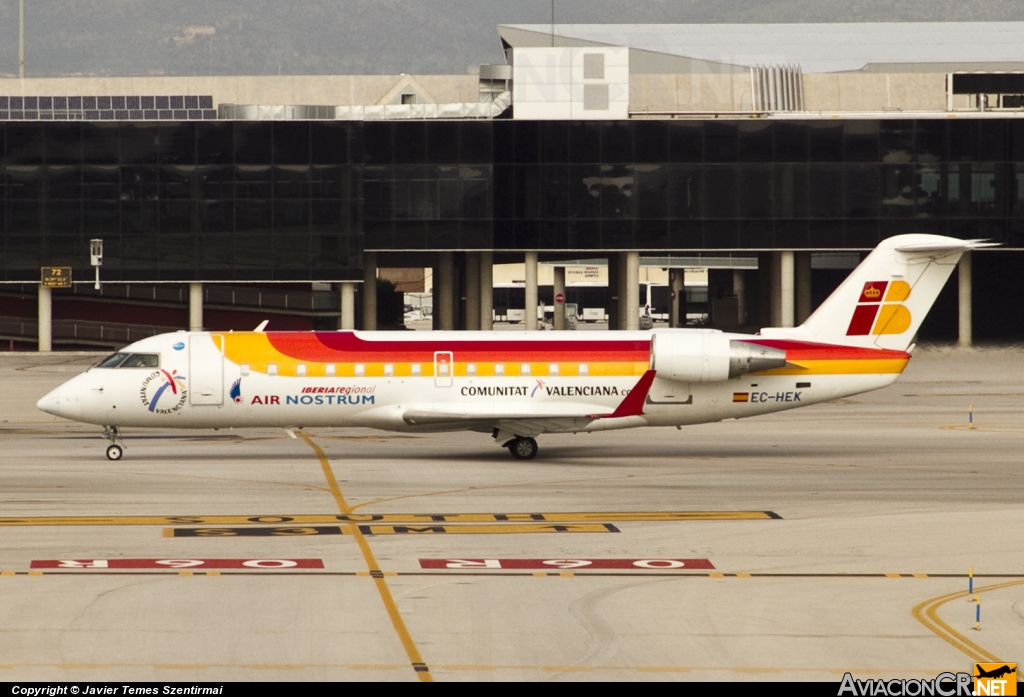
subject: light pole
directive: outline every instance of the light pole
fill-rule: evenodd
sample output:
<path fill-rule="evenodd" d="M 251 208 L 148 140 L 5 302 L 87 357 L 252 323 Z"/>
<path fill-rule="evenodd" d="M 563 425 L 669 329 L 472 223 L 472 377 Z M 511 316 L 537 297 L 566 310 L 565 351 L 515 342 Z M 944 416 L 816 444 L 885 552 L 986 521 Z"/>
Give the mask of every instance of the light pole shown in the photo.
<path fill-rule="evenodd" d="M 24 79 L 25 76 L 24 71 L 25 66 L 24 51 L 24 0 L 19 0 L 19 79 Z"/>

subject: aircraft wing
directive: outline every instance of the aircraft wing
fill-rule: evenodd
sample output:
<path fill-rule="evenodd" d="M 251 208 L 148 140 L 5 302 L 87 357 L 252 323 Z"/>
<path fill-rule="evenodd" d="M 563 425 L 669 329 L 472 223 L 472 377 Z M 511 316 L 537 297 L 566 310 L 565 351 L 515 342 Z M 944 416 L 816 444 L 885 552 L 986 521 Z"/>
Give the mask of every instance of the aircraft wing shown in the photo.
<path fill-rule="evenodd" d="M 560 404 L 542 403 L 525 410 L 503 412 L 487 411 L 470 404 L 449 403 L 410 408 L 402 414 L 403 421 L 410 426 L 421 426 L 428 430 L 487 430 L 497 428 L 524 436 L 533 436 L 549 432 L 561 432 L 581 429 L 596 420 L 601 419 L 643 415 L 643 404 L 655 376 L 655 371 L 649 370 L 640 379 L 637 384 L 612 413 L 605 406 L 589 404 Z"/>

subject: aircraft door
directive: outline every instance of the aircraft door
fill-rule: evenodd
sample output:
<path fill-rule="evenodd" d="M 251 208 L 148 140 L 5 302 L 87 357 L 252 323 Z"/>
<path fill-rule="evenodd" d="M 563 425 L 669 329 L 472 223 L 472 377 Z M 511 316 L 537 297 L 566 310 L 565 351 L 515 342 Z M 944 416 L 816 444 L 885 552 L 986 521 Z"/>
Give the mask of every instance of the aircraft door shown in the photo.
<path fill-rule="evenodd" d="M 440 351 L 434 353 L 434 372 L 435 386 L 440 387 L 451 387 L 453 383 L 454 362 L 453 357 L 453 353 L 449 351 Z"/>
<path fill-rule="evenodd" d="M 189 364 L 188 387 L 190 404 L 194 406 L 218 406 L 223 404 L 223 354 L 224 336 L 219 334 L 202 335 L 194 333 L 189 340 Z"/>

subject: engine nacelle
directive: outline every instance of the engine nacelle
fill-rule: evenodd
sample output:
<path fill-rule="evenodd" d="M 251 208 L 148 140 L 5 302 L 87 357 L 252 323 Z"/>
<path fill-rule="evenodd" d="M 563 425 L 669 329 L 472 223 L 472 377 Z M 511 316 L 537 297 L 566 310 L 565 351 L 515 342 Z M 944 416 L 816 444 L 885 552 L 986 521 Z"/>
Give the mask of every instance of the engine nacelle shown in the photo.
<path fill-rule="evenodd" d="M 651 369 L 656 370 L 659 378 L 681 382 L 696 383 L 707 383 L 723 381 L 742 374 L 786 367 L 786 351 L 730 339 L 717 330 L 688 330 L 654 332 L 651 343 Z"/>

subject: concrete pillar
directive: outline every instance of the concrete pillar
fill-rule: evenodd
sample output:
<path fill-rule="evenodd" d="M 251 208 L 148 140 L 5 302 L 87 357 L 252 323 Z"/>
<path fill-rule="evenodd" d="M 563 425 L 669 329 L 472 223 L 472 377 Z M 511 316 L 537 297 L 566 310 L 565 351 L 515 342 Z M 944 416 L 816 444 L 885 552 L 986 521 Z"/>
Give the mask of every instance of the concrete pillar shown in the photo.
<path fill-rule="evenodd" d="M 525 330 L 536 330 L 538 327 L 537 317 L 538 299 L 538 257 L 537 252 L 525 252 Z"/>
<path fill-rule="evenodd" d="M 680 268 L 669 269 L 670 312 L 669 315 L 669 324 L 670 328 L 676 328 L 685 326 L 685 310 L 683 307 L 685 303 L 684 288 L 685 270 Z"/>
<path fill-rule="evenodd" d="M 553 268 L 553 330 L 565 330 L 567 324 L 565 308 L 566 308 L 565 295 L 565 266 L 557 266 Z M 559 303 L 558 298 L 559 294 L 563 296 L 563 301 Z"/>
<path fill-rule="evenodd" d="M 758 267 L 755 279 L 756 294 L 754 298 L 755 302 L 748 302 L 748 315 L 754 315 L 749 318 L 750 323 L 758 327 L 773 326 L 772 319 L 773 296 L 772 291 L 773 265 L 771 252 L 763 252 L 758 254 Z"/>
<path fill-rule="evenodd" d="M 465 313 L 465 324 L 467 330 L 479 330 L 481 326 L 481 294 L 480 290 L 481 258 L 480 252 L 467 252 L 465 266 L 465 282 L 464 286 L 466 290 Z"/>
<path fill-rule="evenodd" d="M 625 318 L 624 329 L 629 330 L 639 330 L 639 309 L 640 305 L 639 284 L 639 251 L 630 251 L 621 254 L 624 264 L 625 307 L 624 305 Z"/>
<path fill-rule="evenodd" d="M 351 281 L 346 281 L 341 283 L 341 310 L 340 329 L 345 330 L 355 330 L 355 283 Z"/>
<path fill-rule="evenodd" d="M 811 288 L 811 252 L 795 252 L 795 325 L 802 325 L 812 312 Z"/>
<path fill-rule="evenodd" d="M 621 287 L 620 282 L 619 255 L 615 254 L 610 254 L 607 260 L 607 273 L 608 279 L 606 312 L 608 316 L 608 330 L 619 330 L 619 319 L 620 293 Z"/>
<path fill-rule="evenodd" d="M 438 263 L 437 272 L 434 279 L 433 310 L 437 318 L 436 328 L 443 331 L 454 331 L 454 258 L 452 252 L 439 252 L 438 257 Z"/>
<path fill-rule="evenodd" d="M 776 327 L 781 326 L 781 281 L 780 252 L 769 252 L 769 259 L 770 287 L 770 309 L 769 326 Z"/>
<path fill-rule="evenodd" d="M 479 306 L 480 314 L 479 329 L 489 331 L 493 329 L 493 253 L 489 251 L 479 253 L 479 288 L 480 302 Z"/>
<path fill-rule="evenodd" d="M 48 352 L 52 351 L 52 289 L 48 287 L 44 287 L 40 285 L 38 296 L 38 352 Z"/>
<path fill-rule="evenodd" d="M 189 283 L 189 331 L 202 331 L 204 327 L 203 322 L 203 283 Z"/>
<path fill-rule="evenodd" d="M 794 327 L 795 294 L 795 256 L 793 251 L 784 251 L 779 253 L 780 297 L 780 327 Z"/>
<path fill-rule="evenodd" d="M 967 252 L 962 255 L 958 265 L 958 294 L 959 316 L 959 336 L 958 345 L 962 347 L 968 347 L 972 345 L 972 268 L 971 252 Z"/>
<path fill-rule="evenodd" d="M 733 289 L 733 293 L 737 301 L 737 323 L 740 327 L 746 324 L 746 292 L 744 271 L 740 269 L 734 269 L 732 283 Z"/>
<path fill-rule="evenodd" d="M 373 331 L 377 329 L 377 259 L 376 252 L 364 252 L 364 281 L 362 285 L 362 322 L 364 330 Z"/>

